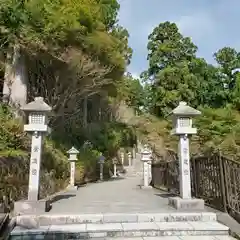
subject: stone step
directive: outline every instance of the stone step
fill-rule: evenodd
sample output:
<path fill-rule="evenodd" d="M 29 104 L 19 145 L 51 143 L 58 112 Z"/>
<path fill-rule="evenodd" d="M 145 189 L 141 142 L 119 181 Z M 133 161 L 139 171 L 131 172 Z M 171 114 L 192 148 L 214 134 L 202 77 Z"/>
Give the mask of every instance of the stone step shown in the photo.
<path fill-rule="evenodd" d="M 160 222 L 183 222 L 189 221 L 193 222 L 196 221 L 205 222 L 216 221 L 217 217 L 215 213 L 210 212 L 188 213 L 178 213 L 174 212 L 172 213 L 121 213 L 91 214 L 74 214 L 54 215 L 50 214 L 36 215 L 28 215 L 16 216 L 16 224 L 20 226 L 30 226 L 34 227 L 50 225 L 76 224 L 89 223 L 97 224 L 108 223 L 134 223 L 155 222 L 153 221 Z"/>
<path fill-rule="evenodd" d="M 12 231 L 10 240 L 16 240 L 20 237 L 26 236 L 30 238 L 41 239 L 41 235 L 49 239 L 79 239 L 116 238 L 121 238 L 125 239 L 127 238 L 146 237 L 169 236 L 208 236 L 223 235 L 227 236 L 229 228 L 217 222 L 213 221 L 207 222 L 202 222 L 190 221 L 188 222 L 149 222 L 127 223 L 123 223 L 85 224 L 54 225 L 46 226 L 42 226 L 36 229 L 28 229 L 17 227 Z"/>

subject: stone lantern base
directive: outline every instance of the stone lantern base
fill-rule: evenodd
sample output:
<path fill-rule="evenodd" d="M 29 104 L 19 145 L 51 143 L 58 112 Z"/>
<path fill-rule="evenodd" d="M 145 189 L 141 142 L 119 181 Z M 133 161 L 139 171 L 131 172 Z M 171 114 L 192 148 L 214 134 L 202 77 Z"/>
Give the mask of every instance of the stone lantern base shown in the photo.
<path fill-rule="evenodd" d="M 168 204 L 176 209 L 181 210 L 204 210 L 204 200 L 202 199 L 183 199 L 179 197 L 170 197 L 168 200 Z"/>
<path fill-rule="evenodd" d="M 66 190 L 69 191 L 74 191 L 78 190 L 78 186 L 68 185 Z"/>
<path fill-rule="evenodd" d="M 152 189 L 153 187 L 151 185 L 145 186 L 143 184 L 139 186 L 141 187 L 139 188 L 144 189 Z"/>
<path fill-rule="evenodd" d="M 14 215 L 34 214 L 41 214 L 49 211 L 51 207 L 50 201 L 45 199 L 42 200 L 34 201 L 25 200 L 21 201 L 14 202 Z"/>

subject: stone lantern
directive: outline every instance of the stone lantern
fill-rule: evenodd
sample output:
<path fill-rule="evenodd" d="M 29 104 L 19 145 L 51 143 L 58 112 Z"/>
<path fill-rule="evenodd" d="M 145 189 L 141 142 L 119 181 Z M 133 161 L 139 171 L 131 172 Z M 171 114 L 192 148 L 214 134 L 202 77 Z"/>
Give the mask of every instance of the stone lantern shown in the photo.
<path fill-rule="evenodd" d="M 169 204 L 173 206 L 178 209 L 204 209 L 204 201 L 201 199 L 192 199 L 191 192 L 191 187 L 190 164 L 189 141 L 189 136 L 197 133 L 197 129 L 192 126 L 192 118 L 201 114 L 201 112 L 189 106 L 188 106 L 186 102 L 180 102 L 178 106 L 172 111 L 172 115 L 174 127 L 170 134 L 174 135 L 178 135 L 179 137 L 178 155 L 179 159 L 179 171 L 180 177 L 179 175 L 180 185 L 180 197 L 173 197 L 169 198 Z"/>
<path fill-rule="evenodd" d="M 120 155 L 122 166 L 124 166 L 124 152 L 121 152 Z"/>
<path fill-rule="evenodd" d="M 118 177 L 117 176 L 117 165 L 118 161 L 116 157 L 114 157 L 112 161 L 113 161 L 114 172 L 113 177 L 114 178 Z"/>
<path fill-rule="evenodd" d="M 150 171 L 149 164 L 152 160 L 152 152 L 148 149 L 149 148 L 145 145 L 141 153 L 141 160 L 143 163 L 143 186 L 140 188 L 150 188 L 152 187 L 148 184 L 150 183 L 149 180 L 150 173 L 148 172 Z"/>
<path fill-rule="evenodd" d="M 77 155 L 79 152 L 78 150 L 73 147 L 66 152 L 69 154 L 69 159 L 68 157 L 70 164 L 70 183 L 69 188 L 75 188 L 75 163 L 77 160 Z"/>
<path fill-rule="evenodd" d="M 130 151 L 127 153 L 128 157 L 128 166 L 132 166 L 132 153 Z"/>
<path fill-rule="evenodd" d="M 33 101 L 27 104 L 20 109 L 24 112 L 27 117 L 27 124 L 24 125 L 24 131 L 28 132 L 32 135 L 31 148 L 30 167 L 29 176 L 28 197 L 28 201 L 22 202 L 24 201 L 16 202 L 14 207 L 15 209 L 14 211 L 19 213 L 20 212 L 30 213 L 35 212 L 45 212 L 47 208 L 47 202 L 43 200 L 39 201 L 39 182 L 40 176 L 41 156 L 42 150 L 43 136 L 49 132 L 50 132 L 50 128 L 48 126 L 48 117 L 53 109 L 49 105 L 45 103 L 42 97 L 36 97 Z"/>

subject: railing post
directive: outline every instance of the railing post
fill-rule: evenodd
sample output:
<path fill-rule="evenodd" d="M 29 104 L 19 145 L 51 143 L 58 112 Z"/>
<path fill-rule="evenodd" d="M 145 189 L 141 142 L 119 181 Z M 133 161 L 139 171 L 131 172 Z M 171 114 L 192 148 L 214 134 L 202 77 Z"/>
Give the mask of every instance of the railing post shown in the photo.
<path fill-rule="evenodd" d="M 224 165 L 225 166 L 223 161 L 224 161 L 222 157 L 220 151 L 218 155 L 219 159 L 220 173 L 221 188 L 222 194 L 223 208 L 225 213 L 226 211 L 227 213 L 227 198 L 225 186 L 226 182 L 225 183 L 224 171 L 225 173 L 224 169 Z"/>
<path fill-rule="evenodd" d="M 167 162 L 165 166 L 164 164 L 165 170 L 164 168 L 165 174 L 164 175 L 166 178 L 166 183 L 167 191 L 170 192 L 171 190 L 169 182 L 169 175 L 170 177 L 169 170 L 169 162 Z"/>
<path fill-rule="evenodd" d="M 193 157 L 191 163 L 193 164 L 192 167 L 192 174 L 193 180 L 194 194 L 197 199 L 198 196 L 198 191 L 197 180 L 197 176 L 198 172 L 197 174 L 196 163 L 196 158 Z"/>

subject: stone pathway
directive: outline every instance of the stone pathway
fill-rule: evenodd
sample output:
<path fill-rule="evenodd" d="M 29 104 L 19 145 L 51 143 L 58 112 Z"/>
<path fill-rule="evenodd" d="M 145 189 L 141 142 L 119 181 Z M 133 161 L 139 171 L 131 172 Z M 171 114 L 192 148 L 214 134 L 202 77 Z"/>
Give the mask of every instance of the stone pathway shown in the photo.
<path fill-rule="evenodd" d="M 138 185 L 139 185 L 141 180 L 138 176 L 133 178 L 119 179 L 98 183 L 89 184 L 86 186 L 80 188 L 76 191 L 67 192 L 58 197 L 61 198 L 52 204 L 52 208 L 49 214 L 60 214 L 62 213 L 67 214 L 71 213 L 75 214 L 86 213 L 118 213 L 123 212 L 127 213 L 136 212 L 171 212 L 176 210 L 167 205 L 167 201 L 168 201 L 167 197 L 161 197 L 162 193 L 155 189 L 140 189 Z"/>
<path fill-rule="evenodd" d="M 56 201 L 52 203 L 52 208 L 50 212 L 37 216 L 17 216 L 17 225 L 11 234 L 11 240 L 28 239 L 52 239 L 66 240 L 73 239 L 85 239 L 108 240 L 118 239 L 131 240 L 157 240 L 161 239 L 170 240 L 233 240 L 228 234 L 228 227 L 221 224 L 216 221 L 216 214 L 205 212 L 178 212 L 168 205 L 168 196 L 164 193 L 155 189 L 140 189 L 141 178 L 137 176 L 121 179 L 117 179 L 104 182 L 90 184 L 80 188 L 76 191 L 69 191 L 59 194 Z"/>

